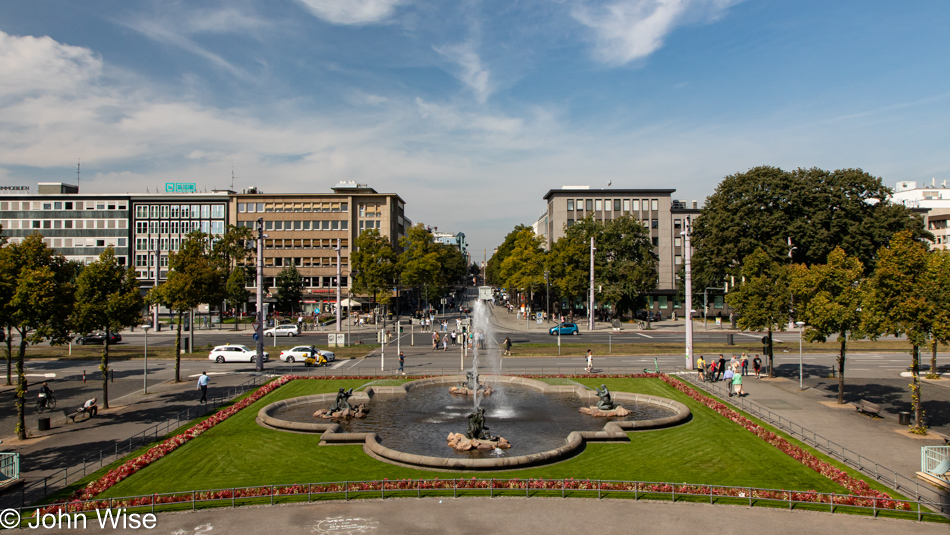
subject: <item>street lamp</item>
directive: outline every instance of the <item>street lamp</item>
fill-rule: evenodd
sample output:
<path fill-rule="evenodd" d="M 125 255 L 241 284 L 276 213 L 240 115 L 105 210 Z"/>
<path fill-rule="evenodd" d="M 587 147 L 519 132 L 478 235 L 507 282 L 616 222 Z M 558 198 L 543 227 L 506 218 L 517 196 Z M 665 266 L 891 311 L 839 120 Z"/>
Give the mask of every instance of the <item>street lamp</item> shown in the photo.
<path fill-rule="evenodd" d="M 802 321 L 798 321 L 794 324 L 799 328 L 800 338 L 799 366 L 800 370 L 800 390 L 803 390 L 803 375 L 802 352 L 802 342 L 803 328 L 806 323 Z"/>
<path fill-rule="evenodd" d="M 147 341 L 147 336 L 151 326 L 150 324 L 145 324 L 141 326 L 145 333 L 144 352 L 143 384 L 143 388 L 144 394 L 147 394 L 147 348 L 148 350 Z"/>
<path fill-rule="evenodd" d="M 545 311 L 547 316 L 549 321 L 550 321 L 551 314 L 549 300 L 549 278 L 550 272 L 545 270 L 544 275 L 546 286 L 546 290 Z"/>

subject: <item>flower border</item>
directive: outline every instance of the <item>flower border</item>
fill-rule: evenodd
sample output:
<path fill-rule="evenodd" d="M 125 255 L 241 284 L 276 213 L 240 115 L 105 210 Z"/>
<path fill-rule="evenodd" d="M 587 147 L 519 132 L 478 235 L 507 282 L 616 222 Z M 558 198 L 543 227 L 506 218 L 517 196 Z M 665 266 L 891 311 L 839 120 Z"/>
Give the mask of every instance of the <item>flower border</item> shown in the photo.
<path fill-rule="evenodd" d="M 642 373 L 638 374 L 585 374 L 548 376 L 522 375 L 532 378 L 658 378 L 677 390 L 744 428 L 802 464 L 852 492 L 854 496 L 847 497 L 839 504 L 865 506 L 886 509 L 911 510 L 910 503 L 893 499 L 886 493 L 872 489 L 869 484 L 818 458 L 780 436 L 751 421 L 720 401 L 703 395 L 681 381 L 665 374 Z M 187 430 L 156 445 L 140 456 L 129 460 L 77 491 L 63 502 L 68 511 L 91 510 L 106 502 L 91 501 L 97 496 L 121 481 L 163 457 L 287 383 L 296 380 L 335 380 L 348 379 L 367 380 L 386 379 L 386 376 L 310 376 L 284 375 L 262 386 L 249 396 L 218 412 Z M 193 496 L 216 499 L 273 495 L 275 486 L 265 486 L 241 489 L 181 494 L 159 497 L 151 496 L 117 502 L 124 505 L 141 505 L 190 501 Z M 724 488 L 716 486 L 632 483 L 608 483 L 609 490 L 625 490 L 659 492 L 669 492 L 674 489 L 676 493 L 733 496 L 740 491 L 736 488 Z M 551 480 L 529 479 L 498 480 L 519 483 L 517 487 L 494 487 L 495 479 L 487 480 L 473 478 L 469 480 L 449 480 L 455 485 L 460 481 L 470 481 L 472 486 L 464 488 L 489 488 L 487 481 L 492 481 L 491 488 L 521 488 L 550 489 Z M 784 499 L 807 502 L 822 502 L 823 494 L 813 491 L 759 491 L 759 498 Z M 320 492 L 333 492 L 334 485 L 299 484 L 281 487 L 279 494 L 313 493 L 315 487 Z M 374 490 L 398 490 L 404 488 L 400 482 L 384 480 L 367 484 Z M 578 480 L 569 479 L 572 490 L 592 488 Z M 61 510 L 61 506 L 49 506 L 42 512 L 55 512 Z M 411 483 L 418 480 L 402 480 Z"/>

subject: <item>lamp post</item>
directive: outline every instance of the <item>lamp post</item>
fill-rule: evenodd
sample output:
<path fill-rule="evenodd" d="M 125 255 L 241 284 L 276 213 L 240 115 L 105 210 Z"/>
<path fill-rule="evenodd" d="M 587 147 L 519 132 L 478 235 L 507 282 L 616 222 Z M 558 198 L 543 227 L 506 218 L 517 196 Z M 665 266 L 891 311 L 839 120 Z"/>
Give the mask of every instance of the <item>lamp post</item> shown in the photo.
<path fill-rule="evenodd" d="M 687 216 L 685 220 L 685 230 L 681 233 L 684 237 L 684 247 L 683 251 L 684 265 L 685 303 L 687 312 L 686 323 L 686 366 L 687 370 L 693 369 L 693 339 L 692 310 L 691 250 L 690 233 L 691 231 L 690 220 Z"/>
<path fill-rule="evenodd" d="M 802 351 L 802 342 L 803 328 L 806 323 L 802 321 L 798 321 L 794 324 L 799 328 L 800 338 L 799 366 L 800 378 L 800 390 L 803 390 L 803 374 Z"/>
<path fill-rule="evenodd" d="M 595 245 L 594 238 L 591 236 L 590 247 L 590 284 L 589 305 L 588 309 L 589 315 L 589 330 L 594 331 L 594 254 L 596 250 Z"/>
<path fill-rule="evenodd" d="M 545 313 L 550 321 L 551 314 L 549 300 L 549 276 L 550 272 L 546 270 L 544 273 L 546 288 Z"/>
<path fill-rule="evenodd" d="M 143 382 L 143 388 L 144 394 L 147 394 L 147 357 L 148 353 L 147 338 L 148 332 L 152 326 L 148 324 L 145 324 L 141 326 L 145 333 L 144 352 Z"/>

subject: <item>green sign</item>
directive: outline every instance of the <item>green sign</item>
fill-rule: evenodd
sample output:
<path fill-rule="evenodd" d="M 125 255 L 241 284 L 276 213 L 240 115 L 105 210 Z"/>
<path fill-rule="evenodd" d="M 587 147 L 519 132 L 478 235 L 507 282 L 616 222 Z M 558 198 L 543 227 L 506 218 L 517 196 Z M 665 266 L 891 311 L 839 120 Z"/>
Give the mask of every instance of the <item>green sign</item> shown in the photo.
<path fill-rule="evenodd" d="M 197 193 L 196 183 L 166 183 L 165 188 L 166 193 Z"/>

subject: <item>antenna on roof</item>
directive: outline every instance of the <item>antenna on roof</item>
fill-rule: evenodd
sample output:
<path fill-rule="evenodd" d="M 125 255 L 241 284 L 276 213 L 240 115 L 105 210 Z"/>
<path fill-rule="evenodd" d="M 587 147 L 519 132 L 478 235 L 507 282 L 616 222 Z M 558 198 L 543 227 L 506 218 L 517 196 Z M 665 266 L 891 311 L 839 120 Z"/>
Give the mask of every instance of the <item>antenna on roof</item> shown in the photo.
<path fill-rule="evenodd" d="M 230 188 L 233 192 L 234 188 L 234 183 L 235 175 L 233 166 L 232 164 L 231 179 L 231 186 Z"/>
<path fill-rule="evenodd" d="M 80 177 L 80 172 L 81 160 L 79 159 L 77 159 L 77 188 L 79 187 Z"/>

